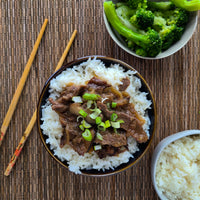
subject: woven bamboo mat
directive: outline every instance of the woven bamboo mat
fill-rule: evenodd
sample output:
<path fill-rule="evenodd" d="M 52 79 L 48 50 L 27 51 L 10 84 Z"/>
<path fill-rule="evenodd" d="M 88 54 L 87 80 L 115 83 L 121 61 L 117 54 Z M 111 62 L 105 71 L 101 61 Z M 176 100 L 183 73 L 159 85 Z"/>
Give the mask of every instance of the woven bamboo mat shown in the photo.
<path fill-rule="evenodd" d="M 109 36 L 104 25 L 102 13 L 102 1 L 82 0 L 48 0 L 20 1 L 0 0 L 0 7 L 0 109 L 0 123 L 2 123 L 22 73 L 45 17 L 49 19 L 45 34 L 43 38 L 15 112 L 0 150 L 0 200 L 41 199 L 68 199 L 73 200 L 86 199 L 111 200 L 115 199 L 154 200 L 158 199 L 153 187 L 150 176 L 150 164 L 153 151 L 155 147 L 161 139 L 176 132 L 188 129 L 200 129 L 200 56 L 200 27 L 199 24 L 192 38 L 187 45 L 174 55 L 164 59 L 155 61 L 143 60 L 130 55 L 118 47 Z M 78 31 L 78 35 L 64 63 L 66 63 L 76 58 L 89 55 L 104 55 L 120 59 L 133 66 L 146 79 L 154 94 L 157 106 L 157 115 L 158 121 L 155 138 L 149 150 L 136 166 L 121 173 L 110 177 L 96 178 L 75 175 L 62 167 L 53 160 L 46 151 L 40 140 L 36 124 L 34 127 L 14 168 L 9 177 L 3 175 L 13 153 L 36 107 L 39 95 L 43 85 L 47 79 L 53 72 L 75 27 Z"/>

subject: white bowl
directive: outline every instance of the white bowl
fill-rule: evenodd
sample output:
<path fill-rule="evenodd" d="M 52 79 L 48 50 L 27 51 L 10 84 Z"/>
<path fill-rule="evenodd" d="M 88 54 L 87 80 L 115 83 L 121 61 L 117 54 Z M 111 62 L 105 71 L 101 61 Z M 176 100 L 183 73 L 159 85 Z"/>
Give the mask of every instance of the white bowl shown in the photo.
<path fill-rule="evenodd" d="M 184 46 L 185 46 L 192 36 L 195 30 L 197 25 L 198 17 L 197 12 L 191 12 L 191 15 L 189 21 L 181 38 L 181 39 L 174 44 L 168 49 L 167 50 L 162 52 L 155 57 L 145 57 L 137 55 L 135 52 L 128 48 L 127 44 L 126 43 L 123 38 L 119 35 L 117 31 L 114 30 L 108 21 L 105 14 L 103 15 L 106 28 L 108 32 L 111 37 L 115 42 L 117 45 L 130 54 L 140 58 L 146 59 L 150 59 L 154 60 L 155 59 L 159 59 L 167 57 L 175 53 L 179 50 Z M 111 0 L 115 3 L 122 1 L 120 0 Z M 104 1 L 108 1 L 110 0 L 106 0 Z"/>
<path fill-rule="evenodd" d="M 158 195 L 161 200 L 168 200 L 160 191 L 157 186 L 155 177 L 156 173 L 156 168 L 157 162 L 159 158 L 161 153 L 165 147 L 166 147 L 171 143 L 177 140 L 186 136 L 195 135 L 200 135 L 200 130 L 187 130 L 185 131 L 179 132 L 170 136 L 167 137 L 160 142 L 155 149 L 152 157 L 151 166 L 151 176 L 154 187 Z"/>

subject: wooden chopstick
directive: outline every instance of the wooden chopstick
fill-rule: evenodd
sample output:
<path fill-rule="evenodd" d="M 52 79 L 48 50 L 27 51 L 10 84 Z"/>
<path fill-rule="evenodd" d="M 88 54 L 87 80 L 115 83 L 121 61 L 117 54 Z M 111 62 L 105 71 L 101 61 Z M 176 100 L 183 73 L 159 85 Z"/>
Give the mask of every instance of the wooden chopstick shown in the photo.
<path fill-rule="evenodd" d="M 8 176 L 10 173 L 23 147 L 36 121 L 36 109 L 24 133 L 24 134 L 21 139 L 18 146 L 17 147 L 4 173 L 5 176 Z M 65 49 L 63 54 L 59 61 L 57 66 L 55 70 L 56 71 L 61 67 L 66 57 L 73 42 L 77 33 L 77 30 L 75 30 L 72 35 L 68 44 Z"/>
<path fill-rule="evenodd" d="M 46 18 L 43 24 L 37 39 L 35 43 L 32 51 L 29 58 L 24 70 L 24 71 L 18 85 L 8 110 L 2 125 L 1 127 L 0 142 L 0 146 L 1 146 L 3 138 L 4 138 L 5 134 L 15 109 L 22 91 L 26 81 L 28 75 L 32 64 L 36 54 L 41 40 L 48 22 L 48 18 L 47 20 Z"/>

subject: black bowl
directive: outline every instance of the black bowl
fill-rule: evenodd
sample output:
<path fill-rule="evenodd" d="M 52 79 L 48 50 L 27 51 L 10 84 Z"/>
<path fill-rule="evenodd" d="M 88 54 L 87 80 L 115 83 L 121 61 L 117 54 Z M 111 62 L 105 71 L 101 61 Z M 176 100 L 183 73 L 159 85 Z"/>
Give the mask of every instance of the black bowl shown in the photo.
<path fill-rule="evenodd" d="M 154 98 L 152 93 L 148 85 L 142 76 L 137 72 L 136 72 L 135 76 L 136 76 L 141 80 L 142 86 L 140 89 L 142 92 L 146 92 L 148 94 L 147 97 L 148 100 L 151 100 L 152 104 L 150 109 L 148 109 L 148 114 L 150 118 L 151 123 L 149 131 L 149 136 L 150 134 L 149 140 L 145 143 L 138 144 L 138 146 L 140 150 L 133 154 L 134 156 L 132 159 L 131 157 L 128 163 L 126 163 L 122 164 L 113 170 L 112 169 L 103 171 L 101 169 L 100 171 L 96 170 L 81 170 L 82 175 L 97 176 L 103 176 L 112 175 L 123 171 L 131 167 L 137 163 L 147 151 L 151 143 L 154 136 L 156 121 L 156 108 Z M 44 135 L 42 129 L 41 130 L 40 126 L 42 123 L 41 119 L 42 115 L 42 107 L 46 102 L 46 101 L 49 96 L 49 89 L 50 81 L 57 76 L 63 71 L 67 68 L 71 68 L 75 65 L 79 65 L 79 64 L 88 60 L 88 58 L 93 58 L 95 57 L 100 60 L 104 63 L 106 67 L 108 67 L 112 64 L 119 64 L 127 70 L 131 70 L 135 71 L 136 70 L 129 65 L 119 60 L 112 58 L 101 56 L 86 56 L 88 57 L 79 58 L 71 62 L 66 65 L 61 67 L 60 69 L 50 76 L 50 77 L 45 84 L 41 93 L 38 104 L 37 109 L 37 121 L 38 129 L 42 142 L 49 153 L 56 161 L 66 168 L 68 168 L 68 165 L 66 161 L 61 161 L 58 157 L 54 155 L 54 152 L 50 149 L 50 145 L 45 142 L 48 137 Z"/>

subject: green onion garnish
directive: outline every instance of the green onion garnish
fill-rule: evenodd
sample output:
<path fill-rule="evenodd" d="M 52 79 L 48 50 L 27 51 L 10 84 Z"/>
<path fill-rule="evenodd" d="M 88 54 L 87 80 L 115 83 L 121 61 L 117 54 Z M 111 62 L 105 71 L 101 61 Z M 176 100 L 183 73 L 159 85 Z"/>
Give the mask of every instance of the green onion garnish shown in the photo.
<path fill-rule="evenodd" d="M 93 102 L 94 101 L 91 100 L 87 101 L 87 109 L 91 108 L 91 107 L 93 103 Z"/>
<path fill-rule="evenodd" d="M 79 96 L 73 96 L 72 98 L 72 102 L 73 101 L 76 103 L 82 103 L 82 98 Z"/>
<path fill-rule="evenodd" d="M 117 104 L 116 102 L 112 102 L 111 106 L 112 108 L 116 108 Z"/>
<path fill-rule="evenodd" d="M 99 140 L 103 140 L 103 137 L 102 136 L 98 131 L 96 135 Z"/>
<path fill-rule="evenodd" d="M 95 151 L 102 149 L 101 145 L 95 145 L 94 148 Z"/>
<path fill-rule="evenodd" d="M 111 125 L 109 120 L 106 120 L 105 123 L 105 128 L 109 128 Z"/>
<path fill-rule="evenodd" d="M 108 103 L 106 104 L 108 109 L 110 110 L 110 103 Z"/>
<path fill-rule="evenodd" d="M 86 130 L 82 133 L 82 137 L 87 141 L 91 141 L 92 139 L 92 135 L 89 129 L 84 129 Z"/>
<path fill-rule="evenodd" d="M 96 120 L 95 118 L 96 124 L 100 124 L 102 121 L 101 117 L 97 117 Z"/>
<path fill-rule="evenodd" d="M 89 110 L 94 111 L 98 108 L 97 107 L 96 101 L 93 101 L 94 107 L 95 108 Z"/>
<path fill-rule="evenodd" d="M 105 124 L 106 123 L 102 122 L 98 125 L 98 129 L 101 131 L 105 131 L 106 129 Z"/>
<path fill-rule="evenodd" d="M 119 120 L 116 122 L 123 123 L 124 123 L 124 120 Z"/>
<path fill-rule="evenodd" d="M 120 128 L 120 122 L 116 121 L 118 122 L 111 122 L 112 127 L 115 128 Z"/>
<path fill-rule="evenodd" d="M 83 127 L 86 128 L 91 128 L 92 126 L 84 120 L 82 122 Z"/>
<path fill-rule="evenodd" d="M 96 119 L 99 115 L 101 112 L 101 110 L 97 108 L 91 115 L 90 113 L 90 117 L 93 119 Z"/>
<path fill-rule="evenodd" d="M 83 131 L 84 131 L 84 127 L 81 123 L 81 125 L 79 125 L 79 128 Z"/>
<path fill-rule="evenodd" d="M 111 121 L 117 121 L 115 120 L 119 117 L 118 116 L 116 113 L 112 113 L 111 117 Z"/>
<path fill-rule="evenodd" d="M 88 115 L 82 108 L 79 112 L 79 114 L 83 116 L 84 117 L 86 117 Z"/>
<path fill-rule="evenodd" d="M 77 122 L 80 120 L 78 119 L 83 119 L 83 117 L 82 116 L 78 116 L 77 118 Z"/>
<path fill-rule="evenodd" d="M 97 100 L 99 100 L 97 99 L 101 96 L 96 94 L 85 93 L 82 97 L 86 100 L 95 100 L 93 101 Z"/>

